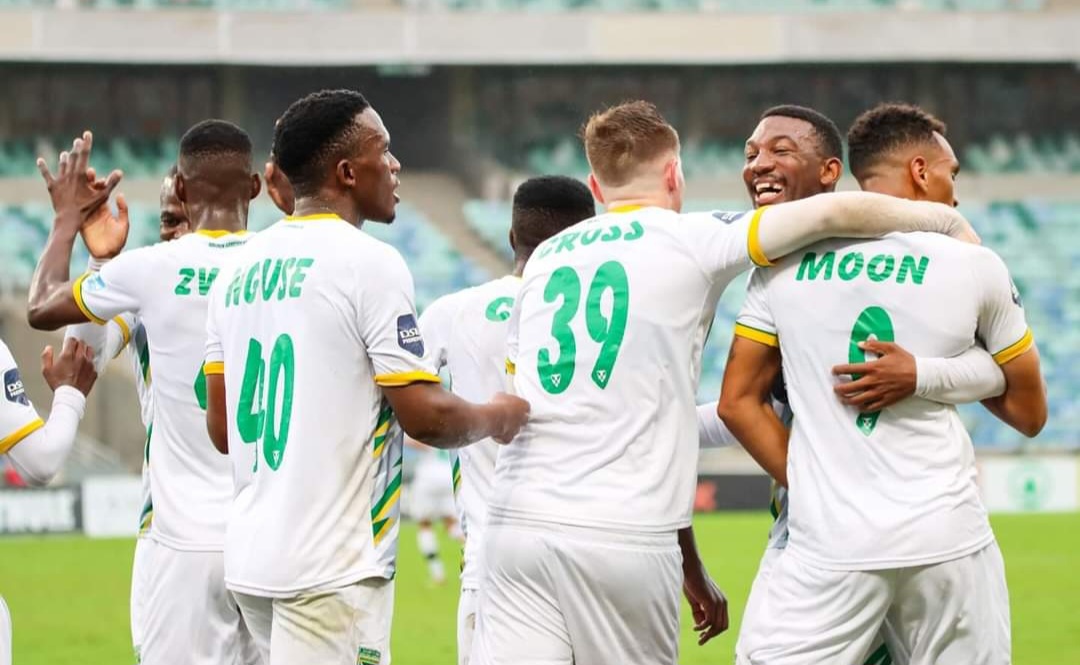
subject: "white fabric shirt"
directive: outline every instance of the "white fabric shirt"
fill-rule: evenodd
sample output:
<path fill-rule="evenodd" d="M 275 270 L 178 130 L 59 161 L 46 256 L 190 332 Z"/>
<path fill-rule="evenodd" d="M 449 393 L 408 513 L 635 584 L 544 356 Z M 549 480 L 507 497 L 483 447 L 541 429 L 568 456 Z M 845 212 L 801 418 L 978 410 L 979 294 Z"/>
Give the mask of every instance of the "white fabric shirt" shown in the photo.
<path fill-rule="evenodd" d="M 513 443 L 500 450 L 490 515 L 636 532 L 669 533 L 690 524 L 695 487 L 699 444 L 695 396 L 699 377 L 702 350 L 720 294 L 735 276 L 751 267 L 759 214 L 681 214 L 657 208 L 609 212 L 573 226 L 540 245 L 526 266 L 508 337 L 508 360 L 515 372 L 514 390 L 531 404 L 530 421 Z"/>
<path fill-rule="evenodd" d="M 109 361 L 123 353 L 132 370 L 140 409 L 140 417 L 146 431 L 146 436 L 141 474 L 142 485 L 138 533 L 139 538 L 146 536 L 149 532 L 153 516 L 153 506 L 150 487 L 149 460 L 149 447 L 152 423 L 153 406 L 148 342 L 145 329 L 137 317 L 127 312 L 111 319 L 105 327 L 92 323 L 68 326 L 65 336 L 82 340 L 93 349 L 95 356 L 95 368 L 99 374 L 103 373 Z"/>
<path fill-rule="evenodd" d="M 199 231 L 174 241 L 128 251 L 111 260 L 97 273 L 88 273 L 76 282 L 74 291 L 77 304 L 92 321 L 104 325 L 107 320 L 129 311 L 138 317 L 145 329 L 149 353 L 154 362 L 152 431 L 149 444 L 154 456 L 150 471 L 154 508 L 152 538 L 172 549 L 194 551 L 221 551 L 224 541 L 225 521 L 232 495 L 231 471 L 227 460 L 214 449 L 205 427 L 205 378 L 201 370 L 205 349 L 207 297 L 224 261 L 247 241 L 249 235 Z"/>
<path fill-rule="evenodd" d="M 25 390 L 19 369 L 7 345 L 0 340 L 0 381 L 2 381 L 4 394 L 0 401 L 0 455 L 8 453 L 12 448 L 34 432 L 42 428 L 45 424 L 36 411 Z"/>
<path fill-rule="evenodd" d="M 521 282 L 520 278 L 510 275 L 435 300 L 421 315 L 420 324 L 431 361 L 438 370 L 445 370 L 452 391 L 466 400 L 483 404 L 506 387 L 505 363 L 508 322 Z M 456 504 L 460 522 L 466 537 L 461 583 L 464 589 L 478 589 L 482 570 L 482 541 L 494 477 L 499 445 L 489 438 L 451 452 Z"/>
<path fill-rule="evenodd" d="M 424 343 L 415 318 L 412 277 L 398 251 L 330 214 L 282 220 L 256 236 L 241 250 L 214 289 L 207 328 L 206 372 L 225 374 L 230 453 L 236 494 L 229 519 L 225 551 L 226 586 L 236 591 L 266 597 L 291 597 L 300 593 L 331 589 L 374 577 L 394 577 L 402 474 L 402 434 L 380 386 L 401 386 L 417 381 L 439 381 L 424 358 Z"/>
<path fill-rule="evenodd" d="M 1030 348 L 1033 340 L 1004 263 L 990 250 L 931 233 L 893 234 L 875 241 L 826 241 L 782 259 L 773 269 L 755 271 L 736 328 L 736 335 L 781 348 L 783 371 L 794 420 L 788 455 L 790 548 L 818 567 L 841 570 L 867 570 L 931 564 L 967 555 L 993 542 L 993 535 L 977 489 L 974 450 L 954 406 L 912 397 L 879 413 L 860 414 L 834 397 L 832 366 L 866 358 L 856 343 L 869 338 L 895 342 L 919 357 L 952 357 L 980 341 L 1002 364 Z"/>

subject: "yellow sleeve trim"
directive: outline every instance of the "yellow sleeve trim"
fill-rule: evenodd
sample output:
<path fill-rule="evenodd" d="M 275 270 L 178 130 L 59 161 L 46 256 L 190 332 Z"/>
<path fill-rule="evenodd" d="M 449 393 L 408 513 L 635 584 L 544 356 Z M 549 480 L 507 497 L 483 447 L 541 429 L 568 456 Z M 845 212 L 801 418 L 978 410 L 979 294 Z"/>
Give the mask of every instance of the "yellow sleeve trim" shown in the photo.
<path fill-rule="evenodd" d="M 505 367 L 506 373 L 512 375 L 516 375 L 516 364 L 507 358 L 505 361 Z"/>
<path fill-rule="evenodd" d="M 80 310 L 88 320 L 99 325 L 105 325 L 107 322 L 94 314 L 89 310 L 83 299 L 82 290 L 82 285 L 85 280 L 93 275 L 93 273 L 85 273 L 74 282 L 72 288 L 73 296 L 76 304 Z"/>
<path fill-rule="evenodd" d="M 1021 339 L 993 355 L 993 359 L 1000 365 L 1004 365 L 1019 356 L 1027 352 L 1034 344 L 1033 334 L 1029 327 Z"/>
<path fill-rule="evenodd" d="M 117 324 L 121 332 L 122 338 L 122 343 L 117 352 L 117 356 L 129 343 L 131 338 L 131 331 L 127 324 L 120 315 L 112 319 L 113 322 Z"/>
<path fill-rule="evenodd" d="M 398 387 L 407 385 L 418 382 L 426 382 L 441 383 L 441 379 L 437 375 L 422 371 L 412 371 L 408 372 L 375 375 L 374 379 L 375 383 L 381 386 L 390 387 Z"/>
<path fill-rule="evenodd" d="M 761 218 L 764 212 L 769 206 L 762 206 L 755 211 L 749 225 L 747 242 L 748 244 L 748 253 L 753 263 L 760 267 L 768 267 L 773 265 L 768 258 L 761 247 L 759 236 L 759 229 Z"/>
<path fill-rule="evenodd" d="M 735 335 L 741 337 L 772 347 L 779 348 L 778 336 L 761 330 L 737 323 L 734 332 Z"/>
<path fill-rule="evenodd" d="M 0 454 L 6 454 L 17 444 L 32 433 L 43 427 L 45 423 L 41 418 L 37 418 L 8 436 L 0 440 Z"/>
<path fill-rule="evenodd" d="M 203 369 L 204 375 L 208 376 L 215 375 L 224 375 L 224 362 L 220 361 L 212 361 L 204 363 Z"/>

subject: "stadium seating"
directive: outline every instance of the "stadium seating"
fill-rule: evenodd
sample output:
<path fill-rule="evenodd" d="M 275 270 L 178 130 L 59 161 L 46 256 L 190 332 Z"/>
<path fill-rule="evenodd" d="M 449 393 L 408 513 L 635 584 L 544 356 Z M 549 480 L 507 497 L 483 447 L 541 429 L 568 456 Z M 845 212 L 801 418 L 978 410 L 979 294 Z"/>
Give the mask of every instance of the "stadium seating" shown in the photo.
<path fill-rule="evenodd" d="M 163 136 L 155 139 L 132 140 L 121 137 L 95 137 L 94 162 L 123 170 L 127 178 L 157 177 L 166 172 L 175 161 L 178 138 L 174 136 Z M 63 149 L 70 146 L 71 138 L 55 139 L 43 137 L 34 140 L 0 140 L 0 177 L 21 177 L 37 175 L 36 160 L 38 155 L 56 155 Z"/>
<path fill-rule="evenodd" d="M 1080 172 L 1080 134 L 1071 132 L 1060 136 L 1043 136 L 1035 138 L 1025 133 L 1010 137 L 995 135 L 985 142 L 969 145 L 964 153 L 964 166 L 976 172 L 995 173 L 1011 173 L 1018 172 L 1047 173 Z"/>

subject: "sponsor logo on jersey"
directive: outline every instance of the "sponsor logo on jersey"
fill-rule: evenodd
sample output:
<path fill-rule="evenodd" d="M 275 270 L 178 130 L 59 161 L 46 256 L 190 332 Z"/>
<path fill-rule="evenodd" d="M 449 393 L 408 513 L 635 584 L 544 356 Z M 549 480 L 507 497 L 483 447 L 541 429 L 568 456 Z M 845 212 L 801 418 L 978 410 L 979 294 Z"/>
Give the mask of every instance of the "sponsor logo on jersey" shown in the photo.
<path fill-rule="evenodd" d="M 379 665 L 381 661 L 381 652 L 377 650 L 364 647 L 358 648 L 357 665 Z"/>
<path fill-rule="evenodd" d="M 103 290 L 105 287 L 105 283 L 100 274 L 96 273 L 84 280 L 81 287 L 83 292 L 91 292 Z"/>
<path fill-rule="evenodd" d="M 400 347 L 418 357 L 423 357 L 424 353 L 424 345 L 419 326 L 414 315 L 410 313 L 398 317 L 397 324 L 398 343 Z"/>
<path fill-rule="evenodd" d="M 1018 289 L 1015 282 L 1010 281 L 1012 301 L 1013 301 L 1015 305 L 1022 308 L 1023 306 L 1022 300 Z"/>
<path fill-rule="evenodd" d="M 713 217 L 725 224 L 731 224 L 743 216 L 746 212 L 737 212 L 715 211 L 712 214 Z"/>
<path fill-rule="evenodd" d="M 5 396 L 8 401 L 26 406 L 30 404 L 23 385 L 18 368 L 13 368 L 6 371 L 3 378 Z"/>

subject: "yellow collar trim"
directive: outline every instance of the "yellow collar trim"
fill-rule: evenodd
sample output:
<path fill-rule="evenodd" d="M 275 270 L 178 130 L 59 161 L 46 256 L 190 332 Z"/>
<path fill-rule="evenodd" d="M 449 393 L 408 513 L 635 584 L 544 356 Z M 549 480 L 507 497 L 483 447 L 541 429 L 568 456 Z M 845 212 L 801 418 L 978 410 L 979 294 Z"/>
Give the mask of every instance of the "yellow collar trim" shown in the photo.
<path fill-rule="evenodd" d="M 608 210 L 609 213 L 623 213 L 636 211 L 645 208 L 641 205 L 625 205 L 623 206 L 619 206 Z"/>
<path fill-rule="evenodd" d="M 249 232 L 245 230 L 234 231 L 220 230 L 212 230 L 200 229 L 195 231 L 196 234 L 212 238 L 218 238 L 230 235 L 243 235 Z"/>
<path fill-rule="evenodd" d="M 300 216 L 289 216 L 285 217 L 285 221 L 290 222 L 328 221 L 339 221 L 344 222 L 345 220 L 338 215 L 333 213 L 318 213 L 320 214 L 315 214 Z"/>

